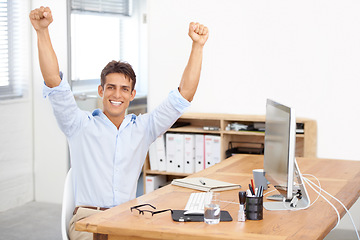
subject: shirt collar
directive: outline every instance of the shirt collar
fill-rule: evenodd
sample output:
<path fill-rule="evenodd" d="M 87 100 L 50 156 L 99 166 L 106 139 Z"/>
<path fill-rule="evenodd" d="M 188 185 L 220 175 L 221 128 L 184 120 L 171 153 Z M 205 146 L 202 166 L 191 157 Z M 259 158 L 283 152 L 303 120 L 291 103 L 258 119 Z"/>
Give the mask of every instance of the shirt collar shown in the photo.
<path fill-rule="evenodd" d="M 123 121 L 120 126 L 119 131 L 120 131 L 126 127 L 130 122 L 135 123 L 136 121 L 136 115 L 134 114 L 128 114 L 130 115 L 126 115 Z M 110 120 L 103 112 L 101 109 L 97 109 L 93 111 L 92 115 L 95 117 L 95 116 L 99 116 L 102 119 L 109 125 L 116 127 Z"/>
<path fill-rule="evenodd" d="M 119 132 L 121 131 L 127 126 L 131 123 L 135 123 L 136 117 L 136 115 L 132 114 L 128 114 L 130 115 L 126 115 L 124 119 L 119 128 Z"/>

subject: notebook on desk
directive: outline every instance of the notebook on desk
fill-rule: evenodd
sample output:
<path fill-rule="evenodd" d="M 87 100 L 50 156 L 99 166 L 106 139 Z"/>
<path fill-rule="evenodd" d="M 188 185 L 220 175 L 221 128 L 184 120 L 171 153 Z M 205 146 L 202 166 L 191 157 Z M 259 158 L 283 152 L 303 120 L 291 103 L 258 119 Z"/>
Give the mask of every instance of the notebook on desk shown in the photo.
<path fill-rule="evenodd" d="M 172 181 L 172 185 L 189 188 L 202 191 L 220 191 L 231 190 L 241 188 L 240 184 L 235 184 L 216 180 L 202 177 L 194 177 L 196 178 L 191 178 L 175 179 Z"/>

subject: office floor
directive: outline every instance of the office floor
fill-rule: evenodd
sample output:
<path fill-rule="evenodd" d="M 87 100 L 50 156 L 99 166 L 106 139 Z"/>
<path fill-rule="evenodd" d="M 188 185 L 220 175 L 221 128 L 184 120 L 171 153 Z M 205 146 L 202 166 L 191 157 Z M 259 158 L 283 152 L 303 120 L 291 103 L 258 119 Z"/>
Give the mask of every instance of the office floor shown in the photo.
<path fill-rule="evenodd" d="M 22 206 L 2 212 L 0 212 L 0 239 L 3 240 L 51 240 L 62 240 L 60 224 L 61 214 L 61 204 L 54 204 L 34 202 L 30 202 Z"/>
<path fill-rule="evenodd" d="M 54 204 L 34 202 L 30 202 L 22 206 L 4 212 L 0 212 L 0 240 L 52 240 L 61 240 L 60 220 L 61 216 L 61 204 Z M 356 235 L 354 231 L 348 230 L 333 230 L 324 240 L 351 240 L 356 239 Z"/>

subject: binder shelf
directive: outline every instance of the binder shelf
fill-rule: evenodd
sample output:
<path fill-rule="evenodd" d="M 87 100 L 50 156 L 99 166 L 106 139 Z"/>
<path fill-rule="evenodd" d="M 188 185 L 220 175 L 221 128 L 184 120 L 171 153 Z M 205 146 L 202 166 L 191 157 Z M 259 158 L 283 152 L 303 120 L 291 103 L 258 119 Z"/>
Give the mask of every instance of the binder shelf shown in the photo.
<path fill-rule="evenodd" d="M 220 142 L 216 148 L 215 160 L 211 161 L 204 160 L 204 168 L 214 164 L 225 159 L 230 146 L 246 148 L 242 146 L 236 146 L 236 143 L 245 143 L 263 145 L 265 133 L 264 134 L 265 119 L 265 115 L 242 115 L 224 114 L 202 113 L 185 113 L 166 133 L 162 141 L 166 145 L 166 134 L 175 134 L 187 136 L 192 135 L 197 137 L 204 136 L 204 146 L 209 138 L 205 141 L 205 136 L 210 136 Z M 303 118 L 296 118 L 297 125 L 296 144 L 296 157 L 316 157 L 317 147 L 317 124 L 315 120 Z M 172 168 L 168 169 L 173 171 L 166 171 L 152 170 L 148 154 L 143 168 L 144 182 L 144 192 L 146 192 L 146 175 L 166 175 L 168 183 L 175 178 L 180 178 L 185 177 L 191 174 L 183 166 L 184 171 L 182 172 Z M 199 171 L 199 166 L 194 166 L 194 172 Z M 162 155 L 166 154 L 166 146 L 164 145 L 165 153 Z M 246 151 L 239 154 L 247 154 Z M 156 143 L 162 142 L 158 139 Z M 151 150 L 156 152 L 155 148 Z M 204 150 L 204 159 L 206 154 Z M 262 153 L 259 150 L 257 154 Z M 250 154 L 255 152 L 248 152 Z"/>

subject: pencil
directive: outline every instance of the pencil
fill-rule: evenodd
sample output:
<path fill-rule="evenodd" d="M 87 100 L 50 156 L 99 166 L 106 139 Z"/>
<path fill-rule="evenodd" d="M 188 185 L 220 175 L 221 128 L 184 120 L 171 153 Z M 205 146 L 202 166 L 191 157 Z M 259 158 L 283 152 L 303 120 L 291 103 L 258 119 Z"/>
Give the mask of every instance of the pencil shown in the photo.
<path fill-rule="evenodd" d="M 255 193 L 255 188 L 253 179 L 251 179 L 251 184 L 253 191 L 254 195 Z"/>

